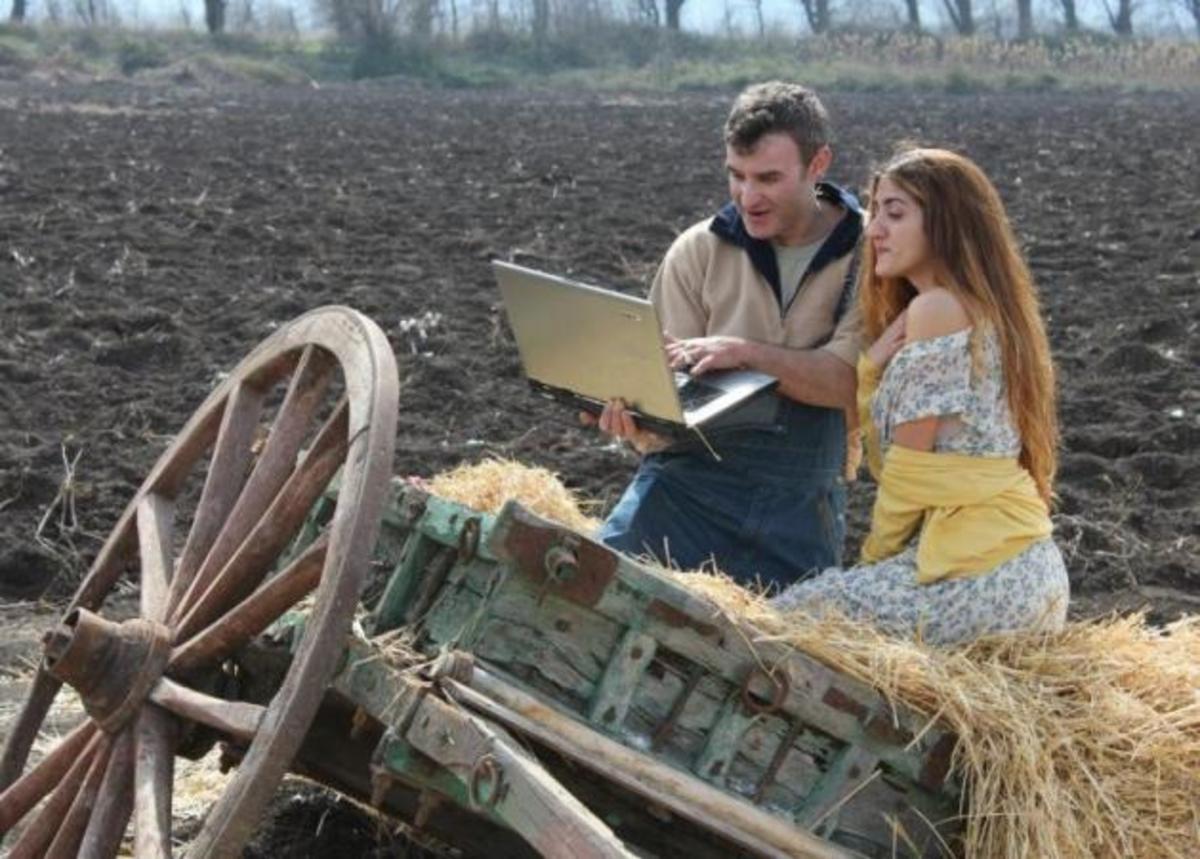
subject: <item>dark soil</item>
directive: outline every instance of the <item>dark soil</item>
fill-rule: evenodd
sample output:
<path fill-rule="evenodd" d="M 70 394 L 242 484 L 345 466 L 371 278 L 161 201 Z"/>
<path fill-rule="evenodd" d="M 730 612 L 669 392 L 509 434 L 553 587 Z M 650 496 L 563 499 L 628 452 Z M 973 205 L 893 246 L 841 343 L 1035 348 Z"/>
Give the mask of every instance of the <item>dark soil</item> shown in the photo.
<path fill-rule="evenodd" d="M 321 304 L 345 302 L 382 324 L 400 356 L 403 385 L 398 470 L 425 475 L 490 453 L 550 466 L 588 495 L 611 503 L 634 466 L 630 457 L 575 426 L 571 415 L 527 393 L 486 261 L 506 257 L 630 290 L 642 290 L 675 233 L 723 202 L 719 128 L 729 93 L 662 97 L 425 91 L 392 85 L 214 92 L 107 84 L 54 88 L 25 83 L 0 88 L 0 582 L 11 596 L 27 595 L 51 572 L 67 592 L 159 452 L 227 368 L 280 323 Z M 1008 205 L 1041 287 L 1061 378 L 1064 439 L 1058 536 L 1070 555 L 1077 615 L 1150 604 L 1165 619 L 1200 597 L 1200 335 L 1198 196 L 1200 96 L 1027 95 L 949 96 L 834 94 L 827 98 L 841 131 L 835 177 L 855 188 L 902 137 L 947 145 L 969 152 L 994 177 Z M 864 482 L 855 490 L 855 534 L 860 534 L 872 488 Z"/>
<path fill-rule="evenodd" d="M 632 291 L 643 290 L 673 235 L 724 202 L 719 128 L 732 93 L 664 97 L 429 91 L 385 84 L 277 90 L 152 88 L 118 84 L 63 86 L 12 82 L 0 87 L 0 590 L 11 599 L 27 598 L 54 576 L 52 594 L 67 595 L 152 463 L 223 373 L 277 326 L 311 308 L 331 303 L 351 304 L 380 322 L 401 358 L 402 396 L 397 469 L 422 476 L 492 453 L 551 467 L 587 495 L 611 504 L 634 467 L 633 458 L 574 424 L 574 415 L 530 395 L 486 263 L 504 257 Z M 1200 95 L 957 95 L 831 94 L 827 99 L 841 132 L 833 178 L 858 188 L 901 138 L 951 146 L 977 159 L 1001 188 L 1041 288 L 1061 380 L 1063 446 L 1057 535 L 1069 558 L 1076 617 L 1146 607 L 1162 622 L 1200 604 L 1200 163 Z M 862 535 L 872 488 L 861 482 L 854 491 L 854 545 Z"/>

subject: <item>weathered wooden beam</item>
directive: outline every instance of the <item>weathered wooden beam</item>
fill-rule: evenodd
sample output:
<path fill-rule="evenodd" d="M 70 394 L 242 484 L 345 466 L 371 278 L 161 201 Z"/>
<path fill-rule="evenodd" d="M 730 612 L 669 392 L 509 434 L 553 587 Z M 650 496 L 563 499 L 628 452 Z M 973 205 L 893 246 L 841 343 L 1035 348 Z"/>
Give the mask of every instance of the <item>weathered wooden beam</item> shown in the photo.
<path fill-rule="evenodd" d="M 849 854 L 775 816 L 731 796 L 689 774 L 673 768 L 611 740 L 476 665 L 469 686 L 449 678 L 442 681 L 462 703 L 550 747 L 668 809 L 718 833 L 747 850 L 768 857 L 814 857 L 820 859 L 845 859 Z"/>
<path fill-rule="evenodd" d="M 551 859 L 633 859 L 634 855 L 627 850 L 611 830 L 531 758 L 519 751 L 517 744 L 505 741 L 480 718 L 469 714 L 458 707 L 431 696 L 423 699 L 404 737 L 412 746 L 448 770 L 465 786 L 468 807 L 494 815 L 523 836 L 542 855 Z"/>

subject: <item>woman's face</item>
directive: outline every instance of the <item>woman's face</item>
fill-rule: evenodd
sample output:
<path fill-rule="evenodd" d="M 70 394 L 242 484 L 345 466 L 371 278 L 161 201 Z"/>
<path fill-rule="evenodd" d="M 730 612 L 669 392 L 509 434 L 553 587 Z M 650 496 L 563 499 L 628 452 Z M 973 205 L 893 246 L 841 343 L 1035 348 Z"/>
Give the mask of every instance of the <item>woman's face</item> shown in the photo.
<path fill-rule="evenodd" d="M 905 278 L 920 290 L 934 285 L 933 280 L 934 259 L 930 250 L 924 226 L 924 212 L 915 199 L 886 176 L 880 179 L 875 190 L 875 198 L 872 202 L 873 214 L 867 229 L 867 236 L 872 245 L 875 257 L 875 274 L 882 278 Z"/>

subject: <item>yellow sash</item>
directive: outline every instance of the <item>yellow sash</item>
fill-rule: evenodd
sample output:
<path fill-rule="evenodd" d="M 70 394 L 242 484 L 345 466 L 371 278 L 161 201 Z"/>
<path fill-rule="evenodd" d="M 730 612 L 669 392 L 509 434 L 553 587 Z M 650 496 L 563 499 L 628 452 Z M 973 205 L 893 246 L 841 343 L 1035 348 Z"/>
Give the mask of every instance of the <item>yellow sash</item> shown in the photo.
<path fill-rule="evenodd" d="M 873 364 L 863 356 L 859 363 L 859 408 L 868 448 L 868 462 L 879 486 L 872 516 L 871 529 L 862 549 L 862 560 L 871 564 L 901 552 L 918 532 L 917 579 L 920 584 L 984 573 L 1024 551 L 1029 545 L 1050 535 L 1052 527 L 1047 509 L 1030 475 L 1015 458 L 996 458 L 917 451 L 894 445 L 880 458 L 878 432 L 870 421 L 869 403 L 880 374 Z M 869 374 L 865 380 L 862 371 L 865 363 Z"/>

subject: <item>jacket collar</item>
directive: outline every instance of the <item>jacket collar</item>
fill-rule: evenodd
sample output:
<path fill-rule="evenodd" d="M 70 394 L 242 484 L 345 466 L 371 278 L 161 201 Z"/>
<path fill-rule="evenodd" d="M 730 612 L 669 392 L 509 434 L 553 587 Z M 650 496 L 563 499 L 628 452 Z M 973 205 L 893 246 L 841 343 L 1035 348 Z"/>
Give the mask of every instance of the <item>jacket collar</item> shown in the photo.
<path fill-rule="evenodd" d="M 754 267 L 770 286 L 778 301 L 781 300 L 780 276 L 773 244 L 768 240 L 755 239 L 747 232 L 734 203 L 730 201 L 713 218 L 708 229 L 719 237 L 743 249 L 749 257 Z M 847 213 L 825 240 L 812 261 L 806 274 L 819 271 L 832 261 L 842 257 L 856 246 L 862 234 L 862 211 L 860 203 L 854 195 L 837 185 L 821 182 L 816 187 L 818 197 L 840 204 Z"/>

